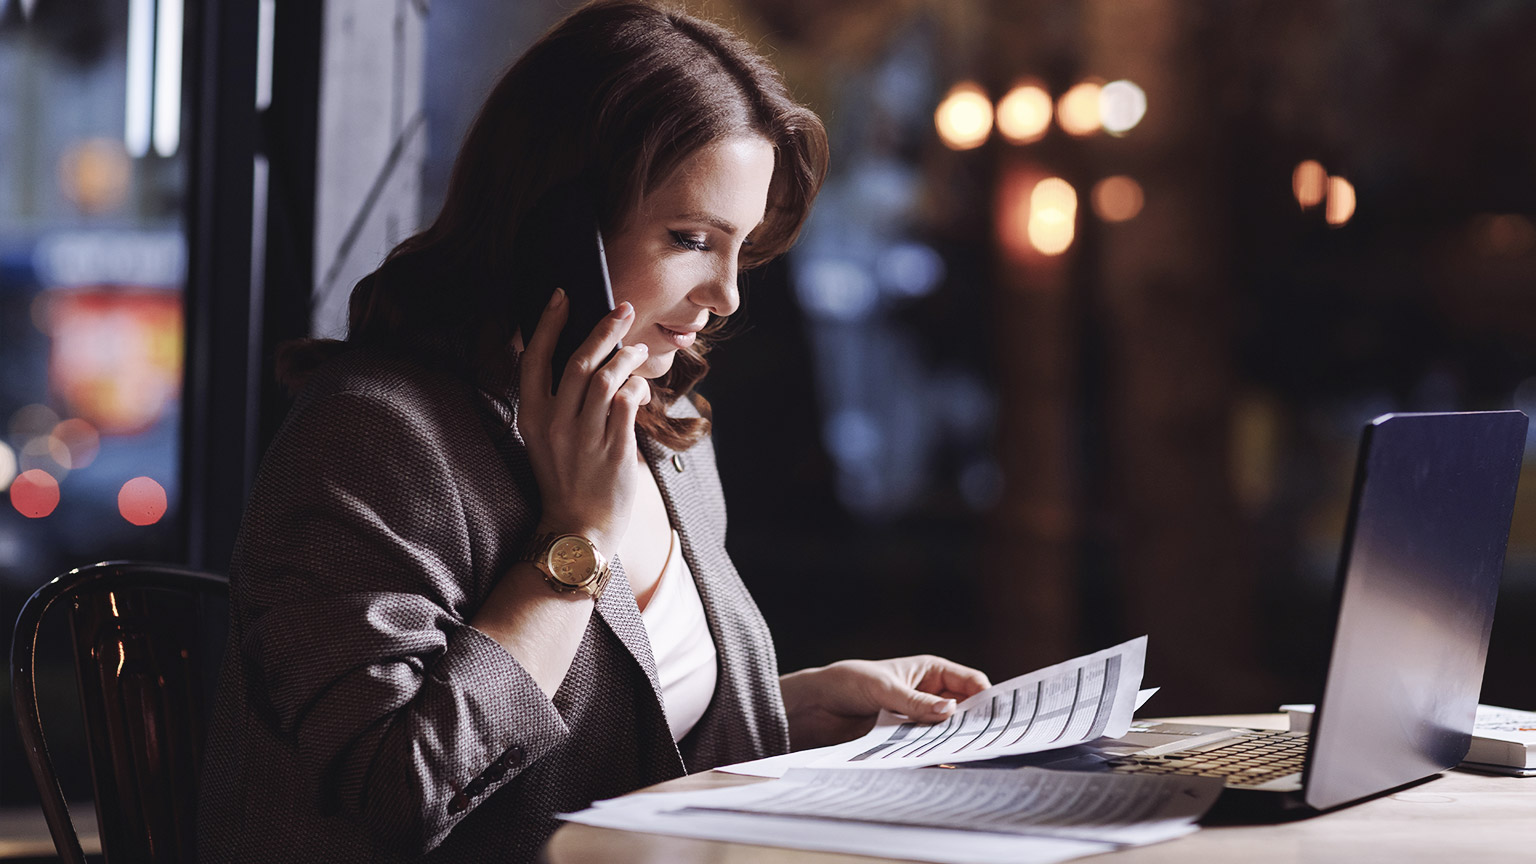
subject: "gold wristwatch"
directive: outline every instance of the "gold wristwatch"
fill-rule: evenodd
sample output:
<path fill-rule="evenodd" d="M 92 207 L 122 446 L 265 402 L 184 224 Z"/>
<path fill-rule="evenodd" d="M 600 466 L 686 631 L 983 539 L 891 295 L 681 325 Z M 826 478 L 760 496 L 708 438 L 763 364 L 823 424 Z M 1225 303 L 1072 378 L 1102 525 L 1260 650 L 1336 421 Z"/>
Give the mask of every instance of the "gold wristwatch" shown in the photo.
<path fill-rule="evenodd" d="M 609 564 L 591 541 L 578 534 L 536 534 L 529 542 L 520 560 L 531 562 L 540 570 L 546 581 L 556 590 L 562 592 L 583 592 L 595 600 L 600 597 L 611 575 Z"/>

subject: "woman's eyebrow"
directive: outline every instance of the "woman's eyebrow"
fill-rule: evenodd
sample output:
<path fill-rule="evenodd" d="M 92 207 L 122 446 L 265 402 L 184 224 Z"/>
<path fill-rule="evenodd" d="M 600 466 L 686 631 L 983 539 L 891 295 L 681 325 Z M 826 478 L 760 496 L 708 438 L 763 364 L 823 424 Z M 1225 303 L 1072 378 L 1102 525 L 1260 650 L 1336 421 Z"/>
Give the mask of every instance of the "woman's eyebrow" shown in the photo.
<path fill-rule="evenodd" d="M 708 224 L 729 235 L 733 236 L 738 232 L 738 228 L 733 223 L 718 216 L 703 212 L 689 212 L 680 214 L 676 218 L 681 220 L 703 222 Z"/>

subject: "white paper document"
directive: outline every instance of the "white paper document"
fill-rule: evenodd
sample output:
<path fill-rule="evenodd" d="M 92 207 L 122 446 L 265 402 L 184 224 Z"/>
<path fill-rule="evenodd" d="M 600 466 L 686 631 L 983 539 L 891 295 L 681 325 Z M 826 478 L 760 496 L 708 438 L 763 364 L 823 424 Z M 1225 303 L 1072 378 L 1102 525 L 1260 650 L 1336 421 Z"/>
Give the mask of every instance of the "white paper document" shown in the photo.
<path fill-rule="evenodd" d="M 963 701 L 948 720 L 935 724 L 915 723 L 893 714 L 882 714 L 874 729 L 856 742 L 835 747 L 812 764 L 817 767 L 860 768 L 896 768 L 958 763 L 1054 749 L 1084 743 L 1102 737 L 1122 737 L 1129 729 L 1144 668 L 1147 638 L 1142 636 L 1111 648 L 1028 673 L 993 686 Z"/>
<path fill-rule="evenodd" d="M 835 760 L 840 756 L 855 755 L 868 747 L 860 739 L 838 745 L 798 751 L 720 767 L 713 770 L 740 775 L 775 778 L 782 777 L 790 768 L 811 766 L 824 759 Z M 1138 711 L 1160 688 L 1139 689 L 1133 708 Z"/>
<path fill-rule="evenodd" d="M 711 804 L 692 806 L 697 810 L 721 810 L 825 820 L 885 823 L 957 830 L 1030 835 L 1137 845 L 1180 835 L 1209 808 L 1225 784 L 1219 779 L 1176 775 L 1130 775 L 1066 772 L 1027 767 L 1014 770 L 937 770 L 885 772 L 852 772 L 833 769 L 792 769 L 781 781 L 724 790 Z"/>
<path fill-rule="evenodd" d="M 1064 772 L 1027 768 L 1015 770 L 922 770 L 861 772 L 830 769 L 794 769 L 782 780 L 719 789 L 629 796 L 597 803 L 592 809 L 560 818 L 602 827 L 733 842 L 959 864 L 1046 864 L 1179 837 L 1196 830 L 1195 822 L 1215 800 L 1223 784 L 1211 778 Z"/>

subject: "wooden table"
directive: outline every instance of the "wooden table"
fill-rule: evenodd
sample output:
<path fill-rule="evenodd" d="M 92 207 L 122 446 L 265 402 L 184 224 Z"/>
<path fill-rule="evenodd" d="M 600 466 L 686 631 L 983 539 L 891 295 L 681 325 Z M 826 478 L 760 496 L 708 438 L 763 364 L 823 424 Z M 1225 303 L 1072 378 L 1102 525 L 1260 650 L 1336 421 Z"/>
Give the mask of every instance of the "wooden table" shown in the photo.
<path fill-rule="evenodd" d="M 1408 790 L 1316 817 L 1276 825 L 1208 828 L 1174 841 L 1112 853 L 1115 864 L 1166 864 L 1194 862 L 1244 862 L 1250 864 L 1413 862 L 1524 862 L 1536 862 L 1536 778 L 1494 777 L 1456 770 Z M 864 864 L 883 859 L 697 840 L 566 824 L 556 831 L 543 852 L 549 864 L 588 864 L 592 862 L 632 862 L 636 864 L 778 864 L 792 861 L 807 864 Z M 761 781 L 753 778 L 710 772 L 672 780 L 635 793 L 683 791 Z M 1176 721 L 1267 728 L 1286 728 L 1283 714 L 1169 718 Z"/>

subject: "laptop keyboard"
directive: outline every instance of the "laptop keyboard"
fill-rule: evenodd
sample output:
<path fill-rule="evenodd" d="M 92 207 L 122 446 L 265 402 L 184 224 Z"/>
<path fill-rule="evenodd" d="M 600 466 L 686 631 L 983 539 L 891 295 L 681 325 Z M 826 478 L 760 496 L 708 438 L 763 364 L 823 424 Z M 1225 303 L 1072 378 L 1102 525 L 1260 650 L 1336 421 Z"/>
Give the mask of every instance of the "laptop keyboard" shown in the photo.
<path fill-rule="evenodd" d="M 1181 774 L 1223 778 L 1228 786 L 1256 786 L 1302 771 L 1308 740 L 1304 733 L 1255 731 L 1211 747 L 1203 747 L 1198 751 L 1175 751 L 1156 756 L 1139 755 L 1117 759 L 1111 762 L 1116 773 Z"/>

